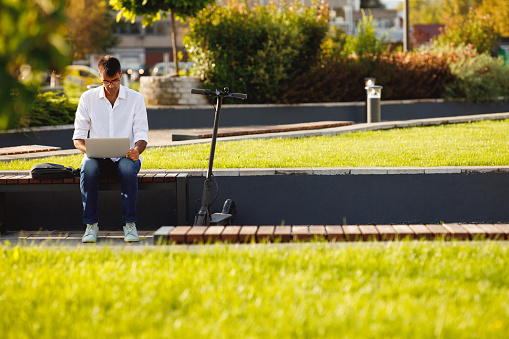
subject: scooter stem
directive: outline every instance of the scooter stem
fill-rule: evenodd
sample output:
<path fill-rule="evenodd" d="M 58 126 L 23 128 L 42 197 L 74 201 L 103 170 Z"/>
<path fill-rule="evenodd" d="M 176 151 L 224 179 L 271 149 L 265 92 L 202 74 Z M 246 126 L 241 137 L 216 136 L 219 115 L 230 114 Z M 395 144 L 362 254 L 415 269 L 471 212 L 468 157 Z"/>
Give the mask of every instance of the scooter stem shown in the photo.
<path fill-rule="evenodd" d="M 216 143 L 218 131 L 219 122 L 220 114 L 222 103 L 223 96 L 221 94 L 216 96 L 216 107 L 214 123 L 212 137 L 210 153 L 209 158 L 208 170 L 207 172 L 206 179 L 211 179 L 215 150 Z"/>

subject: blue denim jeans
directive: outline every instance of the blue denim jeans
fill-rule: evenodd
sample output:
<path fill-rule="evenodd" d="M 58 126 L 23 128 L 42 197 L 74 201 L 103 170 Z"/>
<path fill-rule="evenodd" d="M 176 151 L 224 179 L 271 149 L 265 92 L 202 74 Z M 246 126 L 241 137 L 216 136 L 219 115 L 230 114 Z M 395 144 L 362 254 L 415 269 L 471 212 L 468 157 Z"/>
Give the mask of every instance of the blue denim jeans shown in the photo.
<path fill-rule="evenodd" d="M 141 161 L 133 161 L 127 157 L 115 162 L 109 159 L 91 158 L 84 157 L 81 164 L 80 185 L 83 207 L 83 222 L 86 224 L 92 224 L 98 222 L 98 185 L 100 174 L 102 173 L 101 177 L 107 175 L 112 175 L 117 174 L 121 185 L 122 204 L 123 208 L 122 219 L 123 223 L 136 222 L 137 218 L 136 206 L 138 187 L 137 175 L 140 171 L 141 165 Z"/>

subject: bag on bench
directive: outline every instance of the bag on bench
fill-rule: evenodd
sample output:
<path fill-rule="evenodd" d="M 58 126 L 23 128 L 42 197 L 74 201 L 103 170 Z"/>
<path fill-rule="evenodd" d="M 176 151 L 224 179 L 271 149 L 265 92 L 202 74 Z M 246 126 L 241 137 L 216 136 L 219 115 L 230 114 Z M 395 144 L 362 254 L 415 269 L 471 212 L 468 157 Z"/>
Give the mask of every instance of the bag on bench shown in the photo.
<path fill-rule="evenodd" d="M 73 178 L 79 176 L 80 173 L 80 169 L 75 169 L 72 167 L 66 167 L 62 165 L 58 164 L 48 163 L 41 164 L 35 165 L 31 168 L 30 172 L 33 179 L 56 179 Z"/>

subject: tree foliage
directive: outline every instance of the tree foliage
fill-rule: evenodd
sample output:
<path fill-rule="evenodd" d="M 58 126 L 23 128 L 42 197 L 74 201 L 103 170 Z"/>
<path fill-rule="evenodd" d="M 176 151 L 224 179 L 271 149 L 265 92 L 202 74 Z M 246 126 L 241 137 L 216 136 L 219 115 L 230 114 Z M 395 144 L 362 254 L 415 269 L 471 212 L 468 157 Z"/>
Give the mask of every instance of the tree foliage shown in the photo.
<path fill-rule="evenodd" d="M 418 24 L 441 24 L 443 21 L 443 0 L 409 0 L 409 22 L 411 26 Z"/>
<path fill-rule="evenodd" d="M 470 8 L 467 16 L 453 16 L 448 19 L 443 34 L 438 37 L 436 43 L 439 45 L 449 45 L 451 44 L 456 46 L 472 44 L 476 48 L 478 53 L 490 53 L 492 50 L 499 37 L 494 27 L 490 16 L 479 13 L 474 8 Z"/>
<path fill-rule="evenodd" d="M 358 32 L 357 35 L 347 36 L 346 39 L 343 50 L 341 54 L 346 57 L 353 56 L 357 56 L 361 57 L 365 55 L 370 55 L 384 52 L 387 48 L 387 36 L 385 35 L 380 38 L 376 37 L 376 24 L 374 23 L 372 14 L 366 15 L 362 10 L 362 20 L 359 21 L 357 27 Z"/>
<path fill-rule="evenodd" d="M 101 52 L 116 45 L 117 39 L 113 34 L 113 28 L 114 20 L 109 11 L 108 5 L 106 0 L 68 0 L 66 11 L 67 19 L 67 38 L 71 41 L 73 48 L 73 60 L 81 60 L 87 55 L 93 52 Z"/>
<path fill-rule="evenodd" d="M 228 5 L 200 11 L 195 19 L 190 20 L 190 33 L 185 40 L 189 55 L 195 63 L 195 72 L 204 79 L 204 86 L 211 89 L 229 87 L 234 91 L 247 93 L 250 103 L 278 102 L 285 90 L 291 83 L 293 78 L 315 64 L 320 53 L 321 44 L 327 33 L 329 16 L 327 7 L 320 4 L 308 7 L 299 2 L 277 4 L 273 2 L 267 5 L 256 3 L 251 6 L 244 1 L 229 1 Z"/>
<path fill-rule="evenodd" d="M 27 111 L 35 98 L 48 70 L 62 71 L 70 60 L 70 47 L 64 38 L 66 31 L 65 0 L 0 0 L 0 103 L 0 129 L 5 129 L 13 117 L 22 115 Z"/>
<path fill-rule="evenodd" d="M 167 17 L 169 12 L 171 16 L 172 28 L 173 59 L 174 63 L 175 75 L 178 75 L 178 61 L 175 25 L 175 19 L 184 20 L 188 17 L 193 17 L 196 13 L 210 4 L 214 4 L 215 0 L 160 0 L 156 1 L 138 0 L 110 0 L 110 4 L 114 10 L 119 11 L 117 17 L 118 22 L 122 16 L 134 22 L 136 16 L 143 16 L 142 25 L 151 25 L 156 21 Z"/>

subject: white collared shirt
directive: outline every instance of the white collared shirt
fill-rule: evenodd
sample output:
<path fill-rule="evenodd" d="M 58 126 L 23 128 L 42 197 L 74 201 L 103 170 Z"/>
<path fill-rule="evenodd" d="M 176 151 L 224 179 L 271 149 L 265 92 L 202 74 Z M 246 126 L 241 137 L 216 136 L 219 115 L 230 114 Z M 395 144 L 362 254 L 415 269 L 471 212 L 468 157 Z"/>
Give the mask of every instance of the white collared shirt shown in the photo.
<path fill-rule="evenodd" d="M 134 148 L 136 142 L 140 140 L 148 141 L 148 121 L 146 108 L 143 97 L 140 93 L 120 85 L 118 96 L 113 106 L 104 94 L 104 85 L 84 92 L 80 98 L 75 118 L 73 139 L 86 139 L 90 130 L 90 138 L 123 138 L 128 137 L 130 140 L 130 147 Z"/>

